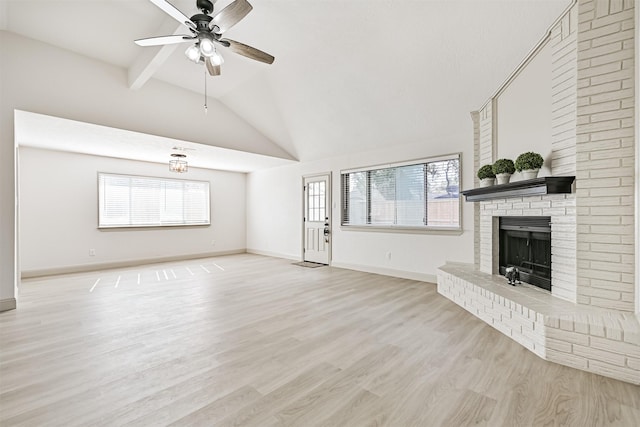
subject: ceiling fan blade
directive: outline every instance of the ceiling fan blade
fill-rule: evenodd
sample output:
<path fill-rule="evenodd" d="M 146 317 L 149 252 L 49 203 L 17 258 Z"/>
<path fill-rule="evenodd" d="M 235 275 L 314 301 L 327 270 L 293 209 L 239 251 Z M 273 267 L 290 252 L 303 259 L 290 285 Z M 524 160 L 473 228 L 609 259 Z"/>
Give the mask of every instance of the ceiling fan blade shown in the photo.
<path fill-rule="evenodd" d="M 214 16 L 210 24 L 210 27 L 215 33 L 222 34 L 243 19 L 253 8 L 249 2 L 245 0 L 236 0 L 231 3 Z M 216 25 L 219 29 L 215 29 Z"/>
<path fill-rule="evenodd" d="M 210 58 L 206 58 L 205 64 L 208 71 L 211 76 L 219 76 L 221 73 L 221 69 L 220 65 L 215 65 L 211 63 Z"/>
<path fill-rule="evenodd" d="M 166 13 L 179 22 L 187 26 L 192 27 L 190 18 L 185 15 L 181 12 L 174 6 L 165 0 L 149 0 L 154 4 L 161 9 Z"/>
<path fill-rule="evenodd" d="M 236 41 L 228 39 L 220 39 L 219 42 L 234 52 L 254 60 L 269 64 L 272 64 L 276 58 L 271 55 L 252 47 Z"/>
<path fill-rule="evenodd" d="M 176 44 L 180 43 L 189 42 L 197 38 L 195 37 L 183 35 L 172 35 L 170 36 L 162 36 L 135 40 L 135 43 L 140 46 L 153 46 L 171 44 Z"/>

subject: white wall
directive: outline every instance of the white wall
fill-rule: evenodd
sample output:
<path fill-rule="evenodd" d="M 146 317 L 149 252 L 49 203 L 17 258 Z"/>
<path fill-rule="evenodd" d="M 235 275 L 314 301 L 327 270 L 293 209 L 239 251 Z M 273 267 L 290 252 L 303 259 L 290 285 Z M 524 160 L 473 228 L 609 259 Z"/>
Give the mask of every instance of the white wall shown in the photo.
<path fill-rule="evenodd" d="M 166 257 L 192 255 L 204 255 L 217 252 L 244 251 L 246 246 L 245 208 L 246 202 L 246 174 L 191 168 L 187 174 L 178 176 L 168 171 L 167 165 L 24 147 L 19 148 L 20 193 L 20 256 L 22 273 L 72 270 L 76 267 L 98 264 L 120 263 Z M 211 194 L 211 226 L 132 229 L 98 230 L 97 225 L 98 211 L 97 172 L 129 174 L 209 181 Z M 89 249 L 95 249 L 97 255 L 89 257 Z"/>
<path fill-rule="evenodd" d="M 340 227 L 340 170 L 363 167 L 462 152 L 462 188 L 471 188 L 473 184 L 472 125 L 470 121 L 461 125 L 463 133 L 449 139 L 395 147 L 254 172 L 249 174 L 247 193 L 247 247 L 249 251 L 295 259 L 302 259 L 302 176 L 328 172 L 332 172 L 332 265 L 366 271 L 424 280 L 435 281 L 436 269 L 448 261 L 473 262 L 473 204 L 463 202 L 463 233 L 459 235 L 449 235 L 385 232 L 355 231 Z M 387 259 L 386 253 L 391 252 L 391 260 Z"/>
<path fill-rule="evenodd" d="M 515 162 L 518 155 L 524 152 L 533 151 L 542 155 L 545 162 L 539 173 L 539 177 L 552 175 L 550 171 L 552 150 L 551 129 L 551 90 L 552 86 L 551 71 L 551 46 L 548 42 L 497 97 L 497 158 L 510 158 Z M 519 174 L 514 174 L 512 181 L 520 180 Z"/>

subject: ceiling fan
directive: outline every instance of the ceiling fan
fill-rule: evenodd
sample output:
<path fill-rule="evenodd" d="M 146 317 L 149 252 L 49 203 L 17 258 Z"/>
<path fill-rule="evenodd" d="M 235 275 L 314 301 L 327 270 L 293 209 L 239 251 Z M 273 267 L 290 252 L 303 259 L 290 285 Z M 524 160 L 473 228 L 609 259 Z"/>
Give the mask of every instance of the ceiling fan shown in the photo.
<path fill-rule="evenodd" d="M 196 0 L 197 7 L 201 12 L 189 18 L 166 0 L 149 0 L 154 4 L 183 25 L 190 31 L 191 35 L 173 35 L 147 38 L 135 40 L 135 43 L 141 46 L 151 46 L 195 42 L 185 52 L 186 56 L 196 63 L 205 63 L 208 73 L 212 76 L 220 76 L 220 67 L 223 58 L 216 52 L 216 44 L 225 47 L 238 54 L 263 63 L 272 64 L 275 57 L 255 48 L 233 40 L 222 38 L 223 34 L 246 16 L 254 8 L 247 0 L 235 0 L 215 15 L 211 16 L 214 8 L 213 4 L 217 0 Z"/>

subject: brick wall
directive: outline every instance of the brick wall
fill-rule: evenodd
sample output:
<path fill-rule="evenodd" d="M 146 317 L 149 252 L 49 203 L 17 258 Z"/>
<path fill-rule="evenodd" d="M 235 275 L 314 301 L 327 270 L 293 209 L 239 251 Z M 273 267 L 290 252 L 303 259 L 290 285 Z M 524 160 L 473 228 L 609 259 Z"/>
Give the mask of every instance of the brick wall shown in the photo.
<path fill-rule="evenodd" d="M 625 0 L 580 0 L 578 4 L 577 59 L 577 103 L 576 178 L 578 294 L 578 303 L 626 311 L 633 311 L 635 294 L 634 205 L 635 188 L 634 105 L 635 77 L 634 58 L 634 2 Z"/>
<path fill-rule="evenodd" d="M 552 175 L 558 176 L 567 175 L 571 176 L 576 174 L 576 138 L 577 116 L 577 75 L 578 67 L 577 60 L 578 8 L 574 7 L 550 30 L 550 40 L 552 51 L 552 96 L 551 103 L 552 125 L 552 162 L 551 169 Z M 552 218 L 552 293 L 573 302 L 577 302 L 577 212 L 575 195 L 563 202 L 551 199 L 554 207 L 565 207 L 565 213 Z"/>
<path fill-rule="evenodd" d="M 491 99 L 487 103 L 480 111 L 476 113 L 478 117 L 478 133 L 474 135 L 475 139 L 474 144 L 477 148 L 477 154 L 480 166 L 487 164 L 491 164 L 495 161 L 494 144 L 494 116 L 493 112 L 495 100 Z M 486 225 L 481 220 L 481 207 L 474 208 L 475 217 L 474 218 L 475 232 L 477 233 L 478 241 L 475 248 L 478 252 L 477 265 L 482 271 L 491 271 L 494 260 L 493 257 L 493 246 L 491 240 L 484 238 L 489 230 Z"/>
<path fill-rule="evenodd" d="M 551 101 L 552 113 L 552 160 L 551 171 L 554 176 L 575 176 L 576 158 L 576 130 L 577 88 L 577 39 L 578 17 L 577 8 L 574 8 L 567 14 L 551 29 L 550 40 L 552 55 L 552 97 Z"/>
<path fill-rule="evenodd" d="M 480 165 L 491 164 L 495 161 L 494 144 L 494 131 L 493 110 L 494 100 L 492 99 L 478 112 L 479 116 L 479 157 Z"/>
<path fill-rule="evenodd" d="M 474 144 L 474 177 L 473 182 L 476 189 L 479 185 L 479 181 L 477 174 L 478 169 L 482 166 L 480 162 L 480 152 L 479 148 L 480 144 L 480 114 L 477 112 L 472 112 L 471 115 L 473 123 L 474 137 L 473 136 Z M 480 206 L 476 202 L 474 205 L 474 265 L 479 268 L 480 260 L 480 222 L 479 218 Z"/>
<path fill-rule="evenodd" d="M 634 312 L 635 280 L 634 198 L 635 194 L 634 99 L 634 2 L 623 0 L 579 0 L 576 5 L 551 28 L 548 41 L 552 50 L 552 161 L 551 170 L 553 175 L 576 175 L 575 199 L 562 218 L 556 218 L 558 236 L 563 236 L 563 247 L 555 250 L 552 259 L 553 266 L 560 266 L 564 270 L 553 278 L 559 280 L 558 296 L 586 305 Z M 474 135 L 474 145 L 480 166 L 495 161 L 495 100 L 491 99 L 477 114 L 477 131 Z M 492 222 L 482 216 L 488 212 L 482 207 L 475 211 L 477 265 L 482 271 L 495 273 L 495 244 L 489 237 L 495 235 Z M 517 215 L 518 209 L 513 209 L 509 215 Z"/>

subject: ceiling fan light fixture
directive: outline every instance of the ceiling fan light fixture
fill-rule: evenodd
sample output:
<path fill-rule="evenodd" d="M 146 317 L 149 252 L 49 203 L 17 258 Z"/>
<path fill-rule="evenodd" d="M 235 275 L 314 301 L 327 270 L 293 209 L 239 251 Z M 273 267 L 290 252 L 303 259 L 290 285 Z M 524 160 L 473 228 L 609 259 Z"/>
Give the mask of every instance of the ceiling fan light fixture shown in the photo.
<path fill-rule="evenodd" d="M 211 57 L 216 54 L 216 51 L 215 46 L 212 40 L 203 37 L 200 41 L 199 44 L 200 53 L 204 56 L 207 57 Z"/>
<path fill-rule="evenodd" d="M 185 54 L 189 60 L 194 61 L 192 62 L 198 63 L 200 59 L 201 53 L 200 55 L 200 51 L 196 45 L 193 45 L 186 49 Z"/>
<path fill-rule="evenodd" d="M 210 62 L 215 66 L 219 66 L 223 64 L 224 62 L 224 60 L 222 56 L 217 52 L 215 52 L 210 58 Z"/>

